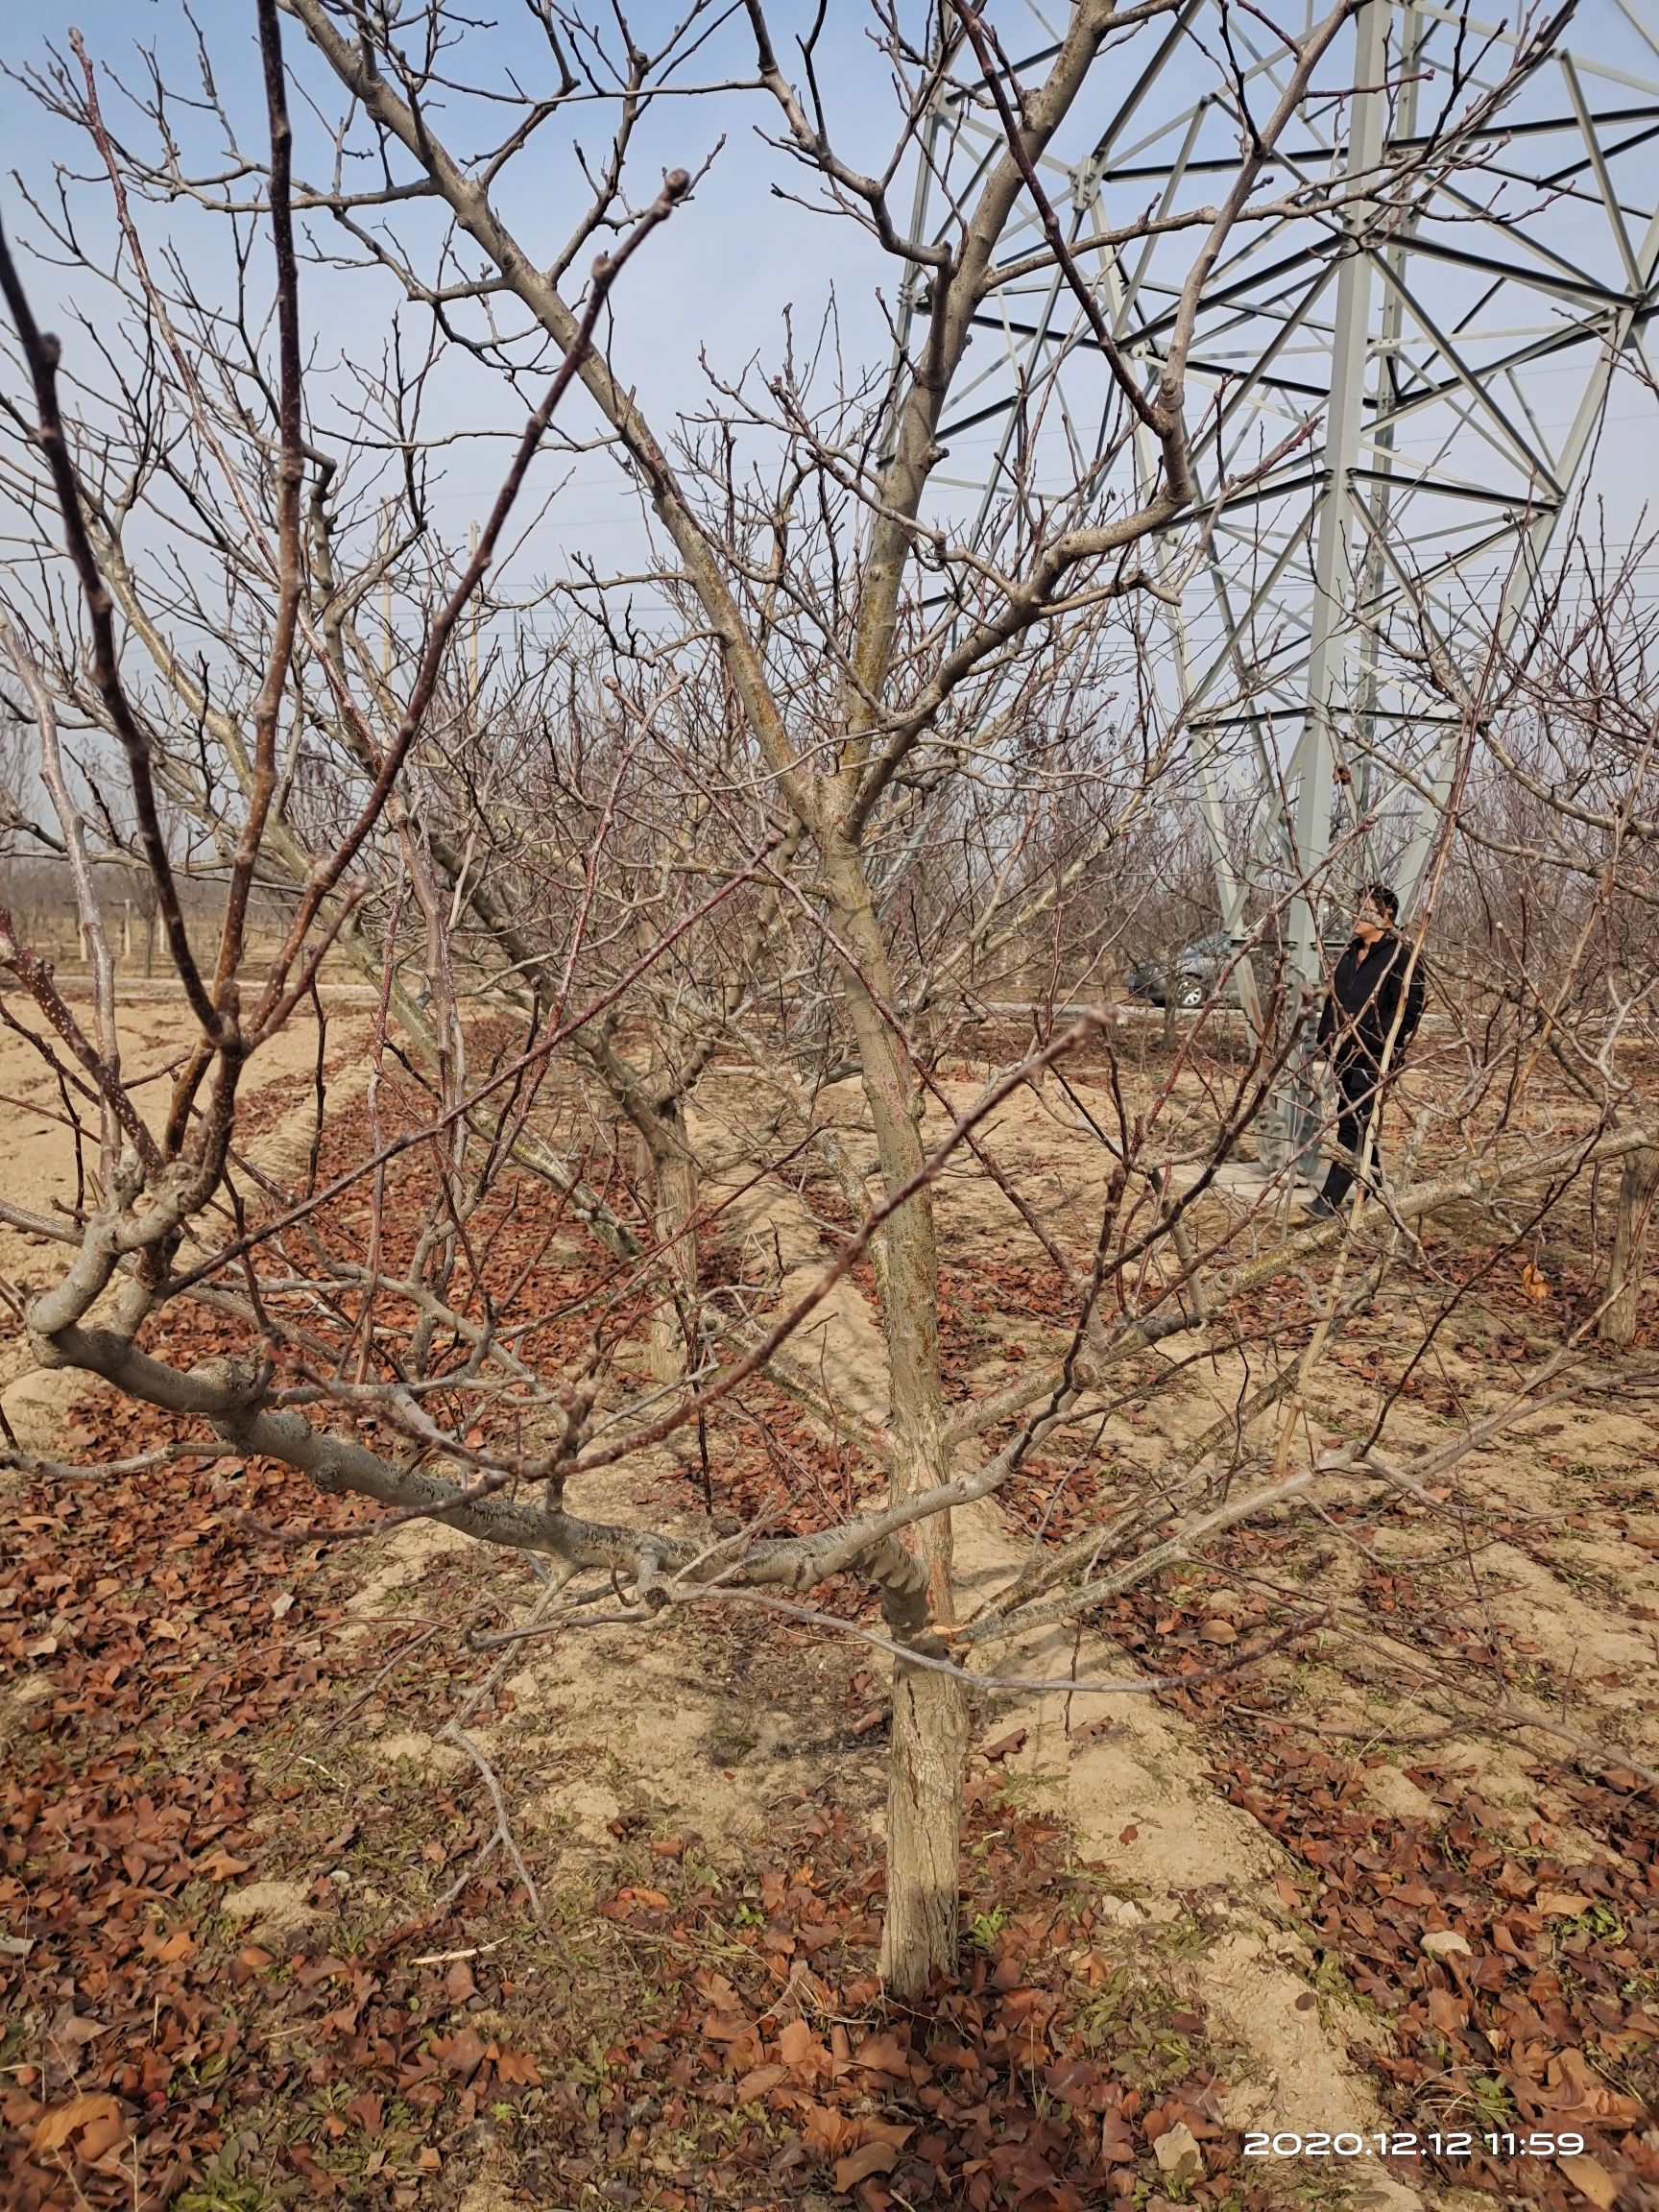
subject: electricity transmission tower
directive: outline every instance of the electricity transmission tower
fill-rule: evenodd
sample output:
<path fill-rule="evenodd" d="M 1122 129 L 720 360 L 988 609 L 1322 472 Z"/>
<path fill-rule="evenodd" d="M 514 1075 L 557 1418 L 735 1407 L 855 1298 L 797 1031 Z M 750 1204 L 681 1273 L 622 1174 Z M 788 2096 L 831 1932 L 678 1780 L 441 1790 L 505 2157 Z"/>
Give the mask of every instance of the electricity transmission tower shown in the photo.
<path fill-rule="evenodd" d="M 1456 683 L 1523 621 L 1559 525 L 1584 484 L 1613 392 L 1630 390 L 1659 290 L 1659 13 L 1651 0 L 1579 0 L 1544 26 L 1496 0 L 1369 0 L 1322 67 L 1273 163 L 1278 212 L 1240 227 L 1208 284 L 1187 382 L 1203 486 L 1191 528 L 1156 557 L 1186 588 L 1167 618 L 1159 704 L 1190 742 L 1225 926 L 1239 937 L 1253 889 L 1286 907 L 1286 962 L 1301 991 L 1320 989 L 1328 917 L 1356 880 L 1387 866 L 1408 909 L 1421 889 L 1457 759 Z M 1313 0 L 1270 0 L 1264 9 L 1188 0 L 1106 57 L 1089 143 L 1051 153 L 1041 178 L 1122 355 L 1154 385 L 1194 241 L 1190 229 L 1114 248 L 1105 233 L 1204 204 L 1237 171 L 1241 134 L 1280 98 L 1289 36 L 1305 29 Z M 1058 271 L 1029 266 L 1043 239 L 1030 205 L 1008 252 L 1027 262 L 992 295 L 942 440 L 945 482 L 971 539 L 992 528 L 1000 506 L 1089 476 L 1096 512 L 1149 487 L 1157 462 L 1146 434 L 1127 429 L 1095 338 Z M 1004 144 L 987 84 L 960 56 L 927 118 L 912 235 L 936 238 Z M 1030 84 L 1059 41 L 1065 7 L 997 10 L 1011 76 Z M 926 303 L 915 288 L 901 306 L 901 346 Z M 1219 486 L 1244 481 L 1211 517 Z"/>

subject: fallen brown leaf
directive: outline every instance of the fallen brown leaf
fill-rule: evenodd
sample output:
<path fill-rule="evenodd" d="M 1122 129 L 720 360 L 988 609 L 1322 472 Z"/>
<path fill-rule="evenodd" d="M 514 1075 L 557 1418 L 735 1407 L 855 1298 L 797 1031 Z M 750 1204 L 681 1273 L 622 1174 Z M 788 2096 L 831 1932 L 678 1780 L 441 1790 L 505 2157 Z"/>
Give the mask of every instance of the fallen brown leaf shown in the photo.
<path fill-rule="evenodd" d="M 1537 1911 L 1550 1917 L 1576 1917 L 1590 1910 L 1591 1900 L 1580 1892 L 1561 1890 L 1540 1890 L 1532 1901 Z"/>
<path fill-rule="evenodd" d="M 120 2123 L 122 2116 L 122 2106 L 116 2098 L 107 2093 L 87 2093 L 76 2096 L 67 2104 L 46 2111 L 36 2124 L 31 2136 L 31 2148 L 36 2153 L 60 2150 L 77 2130 L 88 2128 L 96 2123 L 111 2118 Z"/>
<path fill-rule="evenodd" d="M 858 2182 L 874 2175 L 890 2173 L 898 2163 L 901 2153 L 891 2143 L 874 2139 L 837 2161 L 834 2168 L 834 2187 L 839 2194 L 849 2194 Z"/>
<path fill-rule="evenodd" d="M 1587 2154 L 1557 2154 L 1556 2164 L 1578 2191 L 1602 2212 L 1611 2212 L 1619 2199 L 1619 2186 L 1614 2176 Z"/>
<path fill-rule="evenodd" d="M 1022 1747 L 1028 1738 L 1028 1729 L 1022 1725 L 991 1743 L 980 1746 L 981 1755 L 989 1761 L 999 1762 L 1016 1753 Z"/>

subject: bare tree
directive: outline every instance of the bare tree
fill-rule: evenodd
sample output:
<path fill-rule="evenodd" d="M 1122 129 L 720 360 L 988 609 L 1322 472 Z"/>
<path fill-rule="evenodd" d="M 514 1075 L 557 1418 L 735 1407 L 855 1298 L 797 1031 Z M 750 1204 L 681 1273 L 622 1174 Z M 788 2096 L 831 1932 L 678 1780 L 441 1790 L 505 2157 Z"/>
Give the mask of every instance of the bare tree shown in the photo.
<path fill-rule="evenodd" d="M 1190 1040 L 1131 1108 L 1097 1001 L 1122 911 L 1079 924 L 1081 889 L 1180 810 L 1184 734 L 1152 710 L 1141 608 L 1178 589 L 1220 511 L 1276 456 L 1263 454 L 1196 515 L 1190 360 L 1205 294 L 1238 226 L 1287 214 L 1338 224 L 1353 181 L 1276 186 L 1275 149 L 1310 85 L 1338 96 L 1348 0 L 1279 42 L 1278 88 L 1214 203 L 1140 217 L 1110 245 L 1187 230 L 1192 252 L 1150 376 L 1124 360 L 1042 186 L 1042 165 L 1122 38 L 1169 33 L 1175 0 L 1081 0 L 1030 83 L 1012 67 L 982 7 L 872 17 L 900 108 L 885 167 L 866 174 L 837 152 L 809 36 L 791 82 L 759 0 L 732 14 L 696 0 L 653 52 L 539 0 L 525 12 L 543 89 L 522 93 L 480 30 L 435 1 L 415 12 L 284 0 L 306 43 L 284 57 L 276 0 L 256 0 L 269 132 L 255 154 L 207 81 L 218 158 L 186 149 L 158 72 L 112 122 L 79 41 L 37 89 L 86 135 L 120 243 L 105 273 L 129 319 L 71 364 L 36 326 L 9 250 L 2 272 L 33 398 L 9 405 L 8 491 L 34 532 L 5 635 L 87 931 L 101 944 L 93 843 L 141 858 L 198 1036 L 156 1128 L 122 1082 L 108 959 L 96 955 L 90 1035 L 18 931 L 0 950 L 45 1022 L 39 1043 L 98 1111 L 100 1172 L 74 1219 L 12 1215 L 67 1248 L 61 1278 L 29 1307 L 36 1350 L 341 1490 L 555 1562 L 541 1626 L 604 1600 L 646 1633 L 689 1602 L 778 1605 L 841 1629 L 814 1595 L 851 1574 L 868 1603 L 854 1626 L 895 1656 L 883 1975 L 910 1996 L 955 1959 L 961 1780 L 973 1687 L 1002 1680 L 989 1654 L 1088 1612 L 1212 1536 L 1363 1465 L 1358 1451 L 1287 1467 L 1289 1426 L 1333 1317 L 1375 1285 L 1386 1249 L 1335 1289 L 1322 1325 L 1167 1469 L 1141 1510 L 1034 1561 L 970 1623 L 955 1618 L 950 1513 L 1020 1479 L 1048 1440 L 1169 1381 L 1153 1349 L 1197 1327 L 1261 1351 L 1253 1292 L 1360 1224 L 1284 1235 L 1275 1191 L 1222 1227 L 1199 1220 L 1295 1041 L 1270 1024 L 1206 1059 Z M 693 188 L 675 169 L 641 207 L 633 179 L 642 120 L 686 93 L 719 36 L 706 88 L 761 104 L 789 176 L 926 300 L 915 345 L 863 381 L 793 332 L 776 374 L 719 382 L 670 428 L 647 420 L 626 363 L 631 301 L 649 296 L 650 252 L 611 301 L 622 266 Z M 946 412 L 1010 262 L 1051 272 L 1109 369 L 1118 438 L 1148 440 L 1156 464 L 1134 496 L 1103 500 L 1090 469 L 1056 501 L 1016 472 L 993 530 L 971 541 L 936 493 Z M 704 1520 L 626 1525 L 575 1511 L 584 1480 L 693 1438 L 766 1382 L 856 1443 L 871 1497 L 783 1535 Z M 291 1189 L 260 1176 L 236 1143 L 241 1070 L 299 1010 L 336 951 L 375 979 L 379 998 L 366 1142 Z M 990 1181 L 1063 1291 L 1058 1346 L 1011 1384 L 953 1394 L 942 1339 L 937 1181 L 963 1155 Z M 642 566 L 624 577 L 579 570 L 515 604 L 497 584 L 531 467 L 576 385 L 641 504 Z M 430 517 L 434 372 L 454 354 L 498 389 L 547 379 L 473 547 L 446 547 Z M 806 1285 L 706 1283 L 710 1180 L 759 1182 L 808 1159 L 835 1196 L 837 1248 Z M 997 1157 L 993 1122 L 1012 1094 L 1089 1056 L 1105 1116 L 1056 1106 L 1098 1143 L 1102 1187 L 1087 1237 L 1064 1237 Z M 303 252 L 403 295 L 382 355 L 323 428 L 301 313 Z M 951 73 L 983 81 L 997 142 L 943 237 L 910 238 L 896 204 Z M 886 1431 L 831 1403 L 798 1349 L 804 1325 L 868 1262 L 889 1377 Z M 580 1349 L 547 1326 L 531 1279 L 492 1272 L 491 1234 L 523 1190 L 593 1241 Z M 600 102 L 615 131 L 557 242 L 511 227 L 518 173 Z M 950 1041 L 1008 976 L 1056 1016 L 965 1105 L 940 1073 Z M 229 302 L 146 243 L 146 204 L 185 204 L 221 220 L 237 247 Z M 1588 1125 L 1526 1154 L 1532 1177 L 1640 1154 L 1647 1138 L 1600 1094 Z M 184 1368 L 145 1345 L 163 1313 L 193 1299 L 237 1324 L 244 1353 Z M 123 817 L 100 821 L 60 761 L 62 717 L 114 747 L 127 781 Z M 1479 1147 L 1394 1203 L 1392 1233 L 1489 1182 L 1501 1113 Z M 1459 141 L 1453 87 L 1443 137 L 1366 187 L 1365 219 L 1386 227 Z M 692 1126 L 716 1060 L 746 1063 L 757 1108 L 716 1145 Z M 210 957 L 187 919 L 169 808 L 223 898 Z M 860 1160 L 822 1098 L 857 1076 L 876 1165 Z M 483 153 L 440 135 L 454 85 L 497 128 Z M 255 953 L 249 918 L 261 896 L 284 914 L 276 949 Z M 294 70 L 317 120 L 299 155 L 287 111 Z M 86 259 L 70 218 L 36 210 L 55 250 Z M 1472 1064 L 1462 1118 L 1492 1095 Z M 1033 444 L 1051 394 L 1025 397 Z"/>

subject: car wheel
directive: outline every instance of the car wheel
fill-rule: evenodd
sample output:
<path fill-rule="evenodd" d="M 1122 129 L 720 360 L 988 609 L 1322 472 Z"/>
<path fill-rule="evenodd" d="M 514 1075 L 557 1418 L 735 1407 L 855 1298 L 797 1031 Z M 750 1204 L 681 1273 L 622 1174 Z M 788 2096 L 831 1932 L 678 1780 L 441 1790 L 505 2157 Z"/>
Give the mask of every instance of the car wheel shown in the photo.
<path fill-rule="evenodd" d="M 1177 986 L 1176 1002 L 1181 1009 L 1191 1010 L 1200 1006 L 1204 999 L 1204 990 L 1201 981 L 1196 977 L 1183 976 Z"/>

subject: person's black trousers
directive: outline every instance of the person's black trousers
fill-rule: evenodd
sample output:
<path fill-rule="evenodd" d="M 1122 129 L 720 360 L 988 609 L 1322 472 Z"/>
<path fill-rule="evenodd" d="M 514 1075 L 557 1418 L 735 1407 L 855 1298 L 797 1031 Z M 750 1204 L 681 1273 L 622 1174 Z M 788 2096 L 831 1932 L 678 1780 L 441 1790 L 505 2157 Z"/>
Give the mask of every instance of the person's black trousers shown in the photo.
<path fill-rule="evenodd" d="M 1372 1144 L 1367 1179 L 1369 1187 L 1375 1188 L 1381 1177 L 1381 1162 L 1377 1142 L 1381 1077 L 1376 1064 L 1362 1053 L 1337 1057 L 1332 1065 L 1341 1105 L 1335 1133 L 1343 1157 L 1332 1161 L 1321 1191 L 1325 1201 L 1334 1209 L 1341 1207 L 1352 1190 L 1369 1127 Z"/>

